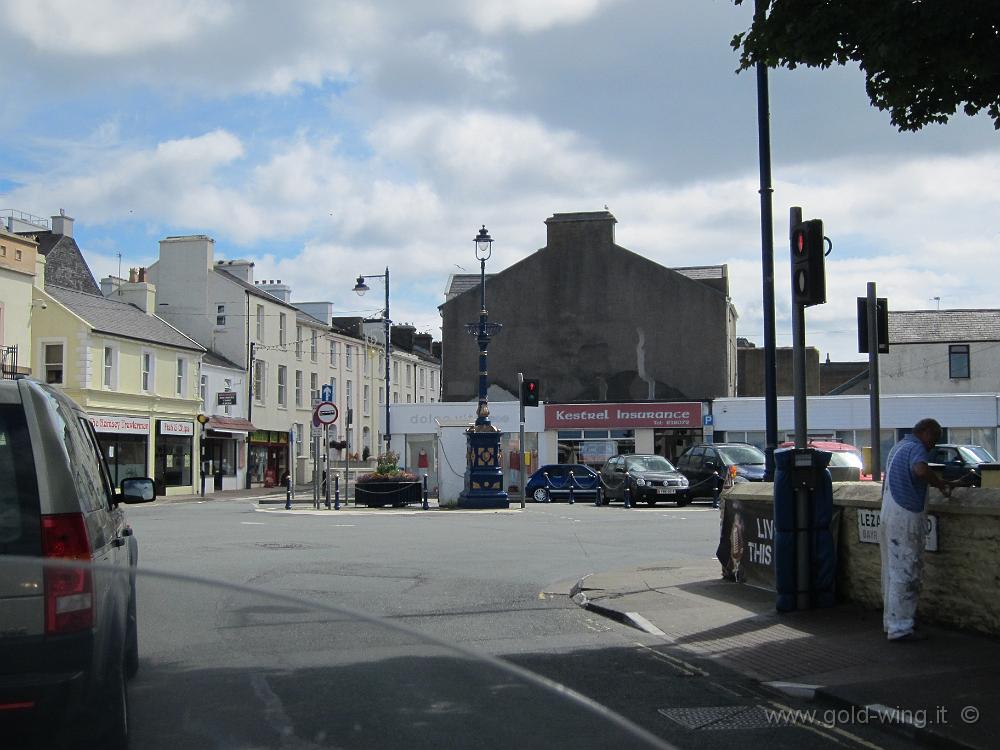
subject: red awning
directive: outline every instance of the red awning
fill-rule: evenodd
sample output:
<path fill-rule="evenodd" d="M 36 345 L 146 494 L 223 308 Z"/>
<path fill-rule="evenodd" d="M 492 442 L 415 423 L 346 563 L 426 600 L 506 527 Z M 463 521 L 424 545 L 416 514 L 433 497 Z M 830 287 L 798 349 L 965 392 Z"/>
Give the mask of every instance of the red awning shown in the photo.
<path fill-rule="evenodd" d="M 252 423 L 246 419 L 221 416 L 211 416 L 206 425 L 207 429 L 223 432 L 231 432 L 248 433 L 256 430 Z"/>

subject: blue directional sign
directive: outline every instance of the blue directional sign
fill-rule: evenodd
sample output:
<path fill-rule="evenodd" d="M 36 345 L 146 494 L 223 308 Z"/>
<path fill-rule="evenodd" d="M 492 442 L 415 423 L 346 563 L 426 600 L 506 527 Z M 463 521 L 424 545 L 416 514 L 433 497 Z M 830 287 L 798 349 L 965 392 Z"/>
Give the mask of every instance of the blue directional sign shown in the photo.
<path fill-rule="evenodd" d="M 332 384 L 323 384 L 321 387 L 321 400 L 331 402 L 335 401 L 334 397 L 333 388 Z"/>

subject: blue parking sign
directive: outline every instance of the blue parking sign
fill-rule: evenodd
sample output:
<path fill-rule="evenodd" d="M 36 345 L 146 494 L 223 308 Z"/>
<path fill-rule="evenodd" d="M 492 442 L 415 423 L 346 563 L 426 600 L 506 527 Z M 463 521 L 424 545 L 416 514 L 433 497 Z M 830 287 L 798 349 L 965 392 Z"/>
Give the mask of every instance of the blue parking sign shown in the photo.
<path fill-rule="evenodd" d="M 323 401 L 334 402 L 333 386 L 330 384 L 323 384 L 321 387 L 321 400 Z"/>

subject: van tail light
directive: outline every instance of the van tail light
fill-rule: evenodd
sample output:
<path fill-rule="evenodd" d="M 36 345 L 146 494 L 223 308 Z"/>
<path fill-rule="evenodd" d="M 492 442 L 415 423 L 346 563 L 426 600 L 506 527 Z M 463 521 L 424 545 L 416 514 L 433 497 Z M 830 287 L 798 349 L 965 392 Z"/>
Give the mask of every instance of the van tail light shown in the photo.
<path fill-rule="evenodd" d="M 59 634 L 80 631 L 92 627 L 94 618 L 93 578 L 90 568 L 91 549 L 83 514 L 57 514 L 42 516 L 42 548 L 44 558 L 66 560 L 84 560 L 88 565 L 78 568 L 55 566 L 47 566 L 44 572 L 46 634 Z"/>

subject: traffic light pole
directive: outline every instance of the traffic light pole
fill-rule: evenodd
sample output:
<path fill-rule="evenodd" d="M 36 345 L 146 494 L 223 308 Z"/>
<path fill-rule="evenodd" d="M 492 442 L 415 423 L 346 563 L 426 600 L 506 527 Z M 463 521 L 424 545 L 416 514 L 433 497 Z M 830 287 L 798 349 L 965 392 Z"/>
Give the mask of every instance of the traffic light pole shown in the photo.
<path fill-rule="evenodd" d="M 793 344 L 794 425 L 795 429 L 795 445 L 797 449 L 807 448 L 807 405 L 806 382 L 805 333 L 805 305 L 794 300 L 794 291 L 795 279 L 793 274 L 792 283 L 793 287 L 792 322 Z M 802 222 L 802 209 L 798 207 L 790 207 L 790 234 L 795 227 Z"/>
<path fill-rule="evenodd" d="M 524 466 L 525 456 L 525 408 L 523 394 L 523 387 L 524 377 L 522 372 L 518 372 L 519 410 L 519 487 L 521 499 L 521 509 L 525 508 L 525 487 L 526 487 Z"/>

